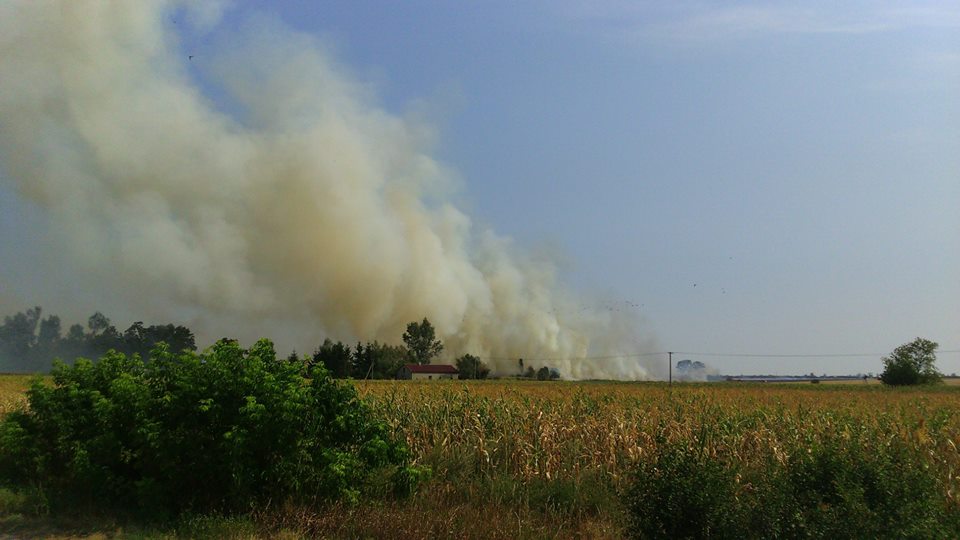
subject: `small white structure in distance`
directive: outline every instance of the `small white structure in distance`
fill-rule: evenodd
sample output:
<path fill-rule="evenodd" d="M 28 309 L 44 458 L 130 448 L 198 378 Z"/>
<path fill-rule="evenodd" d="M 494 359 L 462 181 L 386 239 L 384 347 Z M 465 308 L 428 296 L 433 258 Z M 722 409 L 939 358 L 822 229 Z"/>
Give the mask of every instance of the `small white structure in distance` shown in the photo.
<path fill-rule="evenodd" d="M 429 364 L 425 365 L 417 364 L 406 364 L 397 371 L 396 378 L 400 380 L 420 380 L 427 379 L 431 380 L 438 379 L 456 379 L 459 373 L 456 367 L 451 365 L 439 364 Z"/>

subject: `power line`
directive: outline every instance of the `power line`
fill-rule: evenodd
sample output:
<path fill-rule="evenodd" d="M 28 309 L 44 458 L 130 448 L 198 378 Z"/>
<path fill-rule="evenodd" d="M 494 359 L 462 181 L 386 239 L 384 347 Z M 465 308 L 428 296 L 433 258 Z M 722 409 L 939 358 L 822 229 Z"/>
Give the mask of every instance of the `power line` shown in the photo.
<path fill-rule="evenodd" d="M 693 352 L 676 352 L 674 353 L 690 356 L 736 357 L 767 358 L 834 358 L 857 357 L 874 357 L 883 356 L 887 353 L 841 353 L 819 354 L 770 354 L 748 353 L 715 353 Z"/>
<path fill-rule="evenodd" d="M 859 357 L 884 357 L 890 353 L 839 353 L 817 354 L 770 354 L 748 353 L 717 353 L 695 352 L 680 352 L 674 351 L 675 354 L 679 354 L 691 356 L 735 357 L 768 358 L 836 358 Z M 960 353 L 960 350 L 944 350 L 935 352 L 939 353 Z"/>
<path fill-rule="evenodd" d="M 750 353 L 727 353 L 705 352 L 675 351 L 659 351 L 655 352 L 614 355 L 575 357 L 478 357 L 482 360 L 499 361 L 515 361 L 522 358 L 526 361 L 543 362 L 564 360 L 569 361 L 582 361 L 627 359 L 656 356 L 665 356 L 671 353 L 678 355 L 732 358 L 846 358 L 863 357 L 876 358 L 886 356 L 890 353 L 837 353 L 815 354 L 788 354 L 776 353 L 772 354 Z M 935 351 L 938 354 L 953 354 L 960 353 L 960 349 Z"/>
<path fill-rule="evenodd" d="M 521 359 L 525 361 L 534 361 L 538 362 L 564 360 L 572 361 L 597 360 L 605 360 L 635 358 L 664 355 L 668 352 L 649 352 L 647 353 L 640 353 L 616 355 L 581 357 L 530 357 L 526 356 L 506 357 L 479 357 L 483 360 L 506 361 L 515 361 Z"/>

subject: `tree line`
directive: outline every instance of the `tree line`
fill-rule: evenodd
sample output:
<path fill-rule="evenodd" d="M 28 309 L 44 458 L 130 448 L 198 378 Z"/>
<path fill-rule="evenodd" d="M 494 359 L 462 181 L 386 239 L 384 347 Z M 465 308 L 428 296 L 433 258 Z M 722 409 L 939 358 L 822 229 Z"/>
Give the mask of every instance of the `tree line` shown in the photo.
<path fill-rule="evenodd" d="M 169 324 L 147 326 L 140 320 L 121 332 L 99 311 L 88 317 L 86 326 L 74 323 L 64 333 L 62 320 L 56 314 L 42 318 L 43 309 L 37 306 L 5 317 L 0 328 L 0 372 L 48 372 L 55 358 L 70 364 L 77 358 L 98 358 L 113 350 L 129 356 L 136 354 L 146 361 L 150 359 L 151 352 L 159 343 L 165 343 L 171 352 L 197 351 L 194 333 L 185 326 Z M 353 347 L 342 342 L 325 339 L 307 360 L 307 364 L 322 364 L 334 378 L 375 379 L 393 379 L 404 363 L 429 364 L 445 349 L 430 321 L 425 318 L 408 324 L 402 337 L 403 345 L 391 345 L 377 341 L 359 342 Z M 890 355 L 882 359 L 885 368 L 879 379 L 887 385 L 929 384 L 939 382 L 942 376 L 935 367 L 937 343 L 918 337 L 914 341 L 900 346 Z M 465 353 L 455 360 L 460 379 L 486 379 L 491 370 L 479 357 Z M 560 377 L 559 371 L 543 366 L 537 369 L 518 359 L 520 377 L 541 380 L 553 380 Z"/>
<path fill-rule="evenodd" d="M 90 316 L 85 327 L 80 324 L 73 324 L 64 333 L 62 320 L 56 314 L 42 318 L 42 308 L 37 306 L 4 318 L 3 323 L 0 327 L 0 372 L 45 372 L 50 370 L 53 360 L 58 358 L 70 364 L 78 357 L 98 358 L 113 350 L 129 355 L 138 354 L 145 359 L 149 359 L 150 353 L 159 343 L 166 343 L 171 351 L 197 350 L 193 332 L 187 327 L 170 324 L 145 326 L 141 321 L 134 322 L 130 327 L 121 332 L 111 323 L 110 319 L 98 311 Z"/>
<path fill-rule="evenodd" d="M 136 354 L 146 361 L 150 359 L 151 352 L 159 343 L 165 343 L 171 352 L 197 351 L 194 333 L 185 326 L 169 324 L 148 326 L 139 320 L 121 333 L 99 310 L 88 318 L 86 326 L 74 323 L 64 333 L 61 318 L 56 315 L 43 316 L 42 308 L 37 306 L 4 318 L 0 331 L 0 372 L 48 372 L 55 358 L 71 364 L 78 358 L 99 358 L 112 350 L 131 356 Z M 408 363 L 429 364 L 443 351 L 443 344 L 436 336 L 435 328 L 425 317 L 422 321 L 409 323 L 402 337 L 403 345 L 391 345 L 377 341 L 359 342 L 353 347 L 342 342 L 325 339 L 308 358 L 308 364 L 322 363 L 334 378 L 374 379 L 392 379 L 403 365 Z M 462 379 L 486 378 L 491 371 L 478 357 L 466 354 L 455 360 Z"/>
<path fill-rule="evenodd" d="M 312 362 L 322 364 L 334 378 L 375 379 L 393 379 L 403 365 L 411 363 L 418 364 L 430 364 L 443 350 L 443 344 L 436 336 L 436 330 L 425 317 L 422 321 L 409 323 L 402 337 L 404 345 L 389 345 L 376 341 L 364 343 L 359 342 L 352 348 L 340 341 L 334 342 L 328 338 L 317 348 L 312 357 Z M 460 379 L 485 379 L 490 373 L 490 368 L 475 355 L 465 354 L 455 360 Z"/>

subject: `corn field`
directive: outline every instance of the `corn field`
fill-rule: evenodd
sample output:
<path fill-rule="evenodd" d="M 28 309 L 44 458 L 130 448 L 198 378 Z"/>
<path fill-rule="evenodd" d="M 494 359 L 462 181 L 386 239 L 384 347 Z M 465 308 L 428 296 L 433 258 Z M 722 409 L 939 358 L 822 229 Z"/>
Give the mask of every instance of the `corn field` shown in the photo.
<path fill-rule="evenodd" d="M 866 385 L 741 384 L 737 383 L 687 384 L 493 380 L 489 381 L 369 381 L 352 383 L 379 419 L 408 446 L 413 463 L 431 471 L 413 496 L 372 500 L 359 505 L 259 508 L 235 522 L 210 518 L 211 537 L 287 538 L 512 538 L 731 537 L 746 538 L 867 537 L 887 534 L 923 538 L 957 538 L 960 530 L 960 388 L 947 386 L 897 389 Z M 700 515 L 683 515 L 690 502 L 673 496 L 700 492 L 713 488 L 696 512 L 717 508 L 701 521 L 711 528 L 729 515 L 742 513 L 727 531 L 710 533 L 657 529 L 696 521 Z M 29 377 L 0 376 L 0 416 L 22 405 Z M 861 487 L 886 491 L 886 501 L 920 501 L 881 523 L 888 506 L 857 506 L 871 498 Z M 855 489 L 846 503 L 835 498 L 834 474 Z M 798 517 L 792 522 L 776 522 L 775 515 Z M 810 485 L 823 471 L 827 482 Z M 50 527 L 41 516 L 36 530 Z M 776 486 L 793 481 L 793 486 L 779 491 Z M 187 528 L 184 537 L 198 537 Z M 794 477 L 798 470 L 811 477 Z M 889 533 L 899 522 L 907 525 Z"/>
<path fill-rule="evenodd" d="M 32 375 L 15 375 L 5 374 L 0 376 L 0 419 L 8 413 L 26 405 L 27 401 L 26 390 L 34 376 Z"/>
<path fill-rule="evenodd" d="M 373 381 L 360 384 L 360 391 L 400 437 L 406 441 L 418 462 L 434 467 L 438 479 L 465 470 L 478 477 L 508 476 L 520 481 L 606 479 L 618 490 L 624 486 L 637 463 L 652 455 L 659 445 L 678 444 L 698 449 L 705 454 L 759 467 L 789 461 L 795 454 L 829 442 L 856 442 L 864 452 L 881 452 L 896 441 L 914 449 L 941 478 L 945 495 L 954 506 L 960 502 L 960 393 L 950 388 L 903 390 L 861 386 L 802 387 L 794 385 L 741 385 L 730 383 L 667 386 L 662 384 L 523 382 L 457 382 Z"/>

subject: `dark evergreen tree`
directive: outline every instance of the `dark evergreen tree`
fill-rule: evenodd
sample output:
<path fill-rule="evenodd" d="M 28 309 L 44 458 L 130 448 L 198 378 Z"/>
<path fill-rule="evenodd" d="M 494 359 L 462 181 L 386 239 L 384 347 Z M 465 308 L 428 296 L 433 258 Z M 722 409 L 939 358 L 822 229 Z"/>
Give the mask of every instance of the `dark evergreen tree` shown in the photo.
<path fill-rule="evenodd" d="M 361 342 L 358 342 L 351 358 L 351 376 L 356 379 L 366 379 L 370 369 L 370 364 L 366 354 L 366 350 Z"/>
<path fill-rule="evenodd" d="M 350 347 L 339 341 L 335 343 L 327 337 L 313 355 L 313 363 L 318 363 L 323 365 L 329 372 L 332 377 L 342 379 L 350 377 L 352 370 L 352 355 Z"/>

